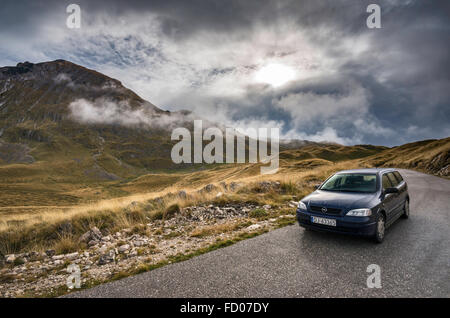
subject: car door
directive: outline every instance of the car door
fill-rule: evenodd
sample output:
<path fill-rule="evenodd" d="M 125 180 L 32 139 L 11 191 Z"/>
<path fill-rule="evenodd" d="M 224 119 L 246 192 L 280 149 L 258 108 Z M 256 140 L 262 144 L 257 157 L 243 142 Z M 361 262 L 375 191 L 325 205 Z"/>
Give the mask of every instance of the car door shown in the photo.
<path fill-rule="evenodd" d="M 400 183 L 397 178 L 392 171 L 386 174 L 394 187 L 398 189 L 400 191 L 397 193 L 393 194 L 394 199 L 392 200 L 394 201 L 393 212 L 396 216 L 397 215 L 402 212 L 404 199 L 403 199 L 405 192 L 405 187 L 401 184 Z"/>
<path fill-rule="evenodd" d="M 399 184 L 398 183 L 397 187 L 399 190 L 399 198 L 401 202 L 401 211 L 403 211 L 404 203 L 407 199 L 408 195 L 408 189 L 407 184 L 406 182 L 398 171 L 394 171 L 393 173 L 395 177 L 396 177 Z"/>
<path fill-rule="evenodd" d="M 393 187 L 392 183 L 389 178 L 387 174 L 388 173 L 386 173 L 382 175 L 382 206 L 384 209 L 386 213 L 386 223 L 388 224 L 392 222 L 395 217 L 395 212 L 396 200 L 397 198 L 395 193 L 393 193 L 385 194 L 385 189 Z"/>

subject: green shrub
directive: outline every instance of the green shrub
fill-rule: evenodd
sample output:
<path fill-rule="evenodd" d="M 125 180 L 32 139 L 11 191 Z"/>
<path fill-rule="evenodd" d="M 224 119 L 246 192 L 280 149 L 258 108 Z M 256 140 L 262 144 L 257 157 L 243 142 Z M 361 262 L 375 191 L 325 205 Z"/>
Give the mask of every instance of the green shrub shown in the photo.
<path fill-rule="evenodd" d="M 264 217 L 268 215 L 268 212 L 264 209 L 258 208 L 260 209 L 255 209 L 249 212 L 249 217 L 257 218 Z"/>
<path fill-rule="evenodd" d="M 14 261 L 14 266 L 19 266 L 24 264 L 25 262 L 23 258 L 16 258 Z"/>

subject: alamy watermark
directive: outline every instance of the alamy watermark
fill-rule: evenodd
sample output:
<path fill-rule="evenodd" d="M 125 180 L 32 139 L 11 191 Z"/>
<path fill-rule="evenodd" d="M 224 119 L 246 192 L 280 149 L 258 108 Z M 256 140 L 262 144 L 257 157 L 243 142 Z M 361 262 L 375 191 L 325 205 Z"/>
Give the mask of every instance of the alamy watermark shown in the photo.
<path fill-rule="evenodd" d="M 78 289 L 81 288 L 81 271 L 79 266 L 75 264 L 70 264 L 66 269 L 67 271 L 70 275 L 67 277 L 66 282 L 66 286 L 70 289 L 74 289 L 74 288 Z"/>
<path fill-rule="evenodd" d="M 376 28 L 378 29 L 381 28 L 381 7 L 377 4 L 371 4 L 367 6 L 366 12 L 371 14 L 367 17 L 366 22 L 367 27 L 371 29 Z"/>
<path fill-rule="evenodd" d="M 81 9 L 79 5 L 77 4 L 71 4 L 67 6 L 66 11 L 69 15 L 66 20 L 66 24 L 67 28 L 73 29 L 77 29 L 81 28 Z"/>
<path fill-rule="evenodd" d="M 266 165 L 261 166 L 261 174 L 272 174 L 277 172 L 279 167 L 279 128 L 245 128 L 241 129 L 225 128 L 225 157 L 224 154 L 224 131 L 217 127 L 209 127 L 203 130 L 203 124 L 202 120 L 194 120 L 193 139 L 190 132 L 187 128 L 181 127 L 175 128 L 172 132 L 171 139 L 179 142 L 174 145 L 171 152 L 172 161 L 177 164 L 184 163 L 247 163 L 261 163 Z M 211 141 L 203 147 L 204 141 Z M 270 142 L 270 155 L 268 152 L 268 145 Z M 194 149 L 192 154 L 192 144 Z"/>
<path fill-rule="evenodd" d="M 381 269 L 379 265 L 375 264 L 371 264 L 367 267 L 366 272 L 371 274 L 367 277 L 367 279 L 366 283 L 368 288 L 381 288 Z"/>

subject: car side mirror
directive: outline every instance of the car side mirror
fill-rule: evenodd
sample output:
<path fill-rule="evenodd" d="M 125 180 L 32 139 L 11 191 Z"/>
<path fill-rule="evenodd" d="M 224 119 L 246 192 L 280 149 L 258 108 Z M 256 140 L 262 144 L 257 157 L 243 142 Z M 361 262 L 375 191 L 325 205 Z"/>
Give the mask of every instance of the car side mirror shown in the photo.
<path fill-rule="evenodd" d="M 385 194 L 394 193 L 398 193 L 399 191 L 397 188 L 393 187 L 389 188 L 386 188 L 384 192 Z"/>

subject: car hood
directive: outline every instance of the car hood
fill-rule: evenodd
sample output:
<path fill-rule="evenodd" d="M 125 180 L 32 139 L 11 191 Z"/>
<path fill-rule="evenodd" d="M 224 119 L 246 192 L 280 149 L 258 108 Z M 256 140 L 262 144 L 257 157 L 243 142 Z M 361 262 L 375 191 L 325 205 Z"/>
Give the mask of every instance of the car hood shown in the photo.
<path fill-rule="evenodd" d="M 376 198 L 377 194 L 373 193 L 368 194 L 366 193 L 357 193 L 337 192 L 316 190 L 316 191 L 305 197 L 301 201 L 308 204 L 328 207 L 332 207 L 344 209 L 367 208 L 371 208 L 373 204 L 372 205 L 372 201 Z"/>

